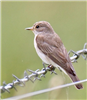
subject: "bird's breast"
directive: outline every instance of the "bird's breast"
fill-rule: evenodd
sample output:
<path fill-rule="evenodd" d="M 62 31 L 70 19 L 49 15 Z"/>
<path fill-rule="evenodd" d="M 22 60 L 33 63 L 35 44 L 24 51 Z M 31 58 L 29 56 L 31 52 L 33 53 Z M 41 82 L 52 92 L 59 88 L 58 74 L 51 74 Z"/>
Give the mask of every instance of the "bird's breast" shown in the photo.
<path fill-rule="evenodd" d="M 36 51 L 38 55 L 44 63 L 48 64 L 52 64 L 53 66 L 58 68 L 59 67 L 66 75 L 66 72 L 58 65 L 53 61 L 46 55 L 37 47 L 36 39 L 37 35 L 34 37 L 34 46 Z"/>
<path fill-rule="evenodd" d="M 50 64 L 50 59 L 40 50 L 37 46 L 36 40 L 37 34 L 34 38 L 34 46 L 36 51 L 38 55 L 44 63 L 49 64 Z"/>

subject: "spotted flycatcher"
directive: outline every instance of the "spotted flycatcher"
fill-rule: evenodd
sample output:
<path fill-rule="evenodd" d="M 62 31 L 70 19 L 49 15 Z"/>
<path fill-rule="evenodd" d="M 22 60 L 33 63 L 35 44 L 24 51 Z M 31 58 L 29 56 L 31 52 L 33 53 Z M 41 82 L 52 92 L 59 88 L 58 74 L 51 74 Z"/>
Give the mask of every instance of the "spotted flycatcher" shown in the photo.
<path fill-rule="evenodd" d="M 42 60 L 45 63 L 50 65 L 50 64 L 57 68 L 59 67 L 62 71 L 63 71 L 70 77 L 73 82 L 75 82 L 79 81 L 79 79 L 76 74 L 74 68 L 72 64 L 69 56 L 66 50 L 66 49 L 63 44 L 60 38 L 55 32 L 52 27 L 48 22 L 44 21 L 38 21 L 40 22 L 36 22 L 32 27 L 26 28 L 26 30 L 32 30 L 35 35 L 34 40 L 34 46 L 38 55 Z M 79 84 L 75 85 L 77 89 L 79 89 L 83 88 L 82 84 Z"/>

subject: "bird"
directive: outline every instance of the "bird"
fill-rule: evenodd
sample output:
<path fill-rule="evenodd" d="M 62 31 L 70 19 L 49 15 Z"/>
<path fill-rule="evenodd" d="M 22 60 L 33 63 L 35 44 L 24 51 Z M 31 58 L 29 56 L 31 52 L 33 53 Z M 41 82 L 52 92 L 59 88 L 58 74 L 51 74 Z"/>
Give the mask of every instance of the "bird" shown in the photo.
<path fill-rule="evenodd" d="M 41 21 L 34 23 L 35 24 L 31 27 L 24 28 L 27 30 L 31 30 L 34 34 L 35 35 L 34 38 L 34 46 L 38 55 L 45 64 L 51 65 L 62 70 L 65 74 L 69 76 L 70 79 L 74 82 L 80 81 L 76 74 L 75 70 L 71 62 L 70 58 L 64 45 L 63 44 L 63 43 L 58 35 L 54 30 L 49 22 L 45 21 Z M 78 84 L 77 84 L 74 86 L 78 89 L 82 89 L 83 87 L 84 86 L 80 83 Z"/>

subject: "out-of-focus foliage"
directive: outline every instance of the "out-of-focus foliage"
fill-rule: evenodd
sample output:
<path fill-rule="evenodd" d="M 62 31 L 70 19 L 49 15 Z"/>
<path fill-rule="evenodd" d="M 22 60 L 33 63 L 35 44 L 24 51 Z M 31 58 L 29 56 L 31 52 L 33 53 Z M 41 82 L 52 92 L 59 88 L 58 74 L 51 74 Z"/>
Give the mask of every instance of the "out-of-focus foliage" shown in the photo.
<path fill-rule="evenodd" d="M 86 2 L 57 2 L 59 1 L 52 2 L 54 1 L 46 2 L 42 1 L 37 2 L 31 1 L 23 2 L 25 1 L 17 2 L 10 2 L 12 1 L 5 2 L 5 1 L 1 3 L 1 54 L 1 78 L 2 84 L 4 80 L 7 83 L 12 82 L 13 79 L 12 74 L 14 74 L 20 78 L 22 78 L 24 70 L 31 69 L 31 70 L 42 69 L 42 62 L 38 56 L 37 55 L 33 44 L 34 34 L 30 31 L 26 31 L 25 28 L 28 27 L 32 26 L 35 22 L 43 20 L 47 21 L 51 24 L 55 31 L 61 38 L 67 50 L 68 51 L 72 49 L 76 51 L 82 49 L 84 44 L 86 41 Z M 35 81 L 35 83 L 28 82 L 25 87 L 21 87 L 17 86 L 17 88 L 18 92 L 12 89 L 10 94 L 6 93 L 2 94 L 2 98 L 5 98 L 17 95 L 21 95 L 27 93 L 55 86 L 65 84 L 71 82 L 69 78 L 64 74 L 62 74 L 59 70 L 55 69 L 58 74 L 57 76 L 53 75 L 49 75 L 51 74 L 49 73 L 46 74 L 46 78 L 42 78 L 42 81 Z M 77 100 L 78 99 L 82 99 L 80 100 L 86 99 L 86 83 L 84 83 L 84 89 L 80 90 L 78 90 L 73 86 L 59 90 L 54 91 L 47 93 L 42 94 L 35 96 L 29 98 L 31 99 L 58 99 L 64 99 L 64 100 L 68 98 Z M 86 79 L 86 61 L 81 58 L 80 58 L 77 63 L 73 64 L 77 74 L 80 79 Z"/>

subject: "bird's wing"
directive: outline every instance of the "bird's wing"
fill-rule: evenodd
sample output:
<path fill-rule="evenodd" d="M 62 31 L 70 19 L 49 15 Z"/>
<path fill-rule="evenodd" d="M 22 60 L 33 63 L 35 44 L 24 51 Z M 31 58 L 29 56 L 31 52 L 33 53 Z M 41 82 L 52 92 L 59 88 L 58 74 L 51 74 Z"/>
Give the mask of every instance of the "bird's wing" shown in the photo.
<path fill-rule="evenodd" d="M 53 35 L 48 35 L 50 36 L 46 35 L 40 34 L 39 35 L 38 34 L 36 38 L 37 46 L 38 48 L 46 55 L 53 61 L 60 66 L 67 72 L 71 73 L 71 74 L 75 75 L 75 72 L 69 57 L 65 48 L 61 40 L 57 34 Z"/>

